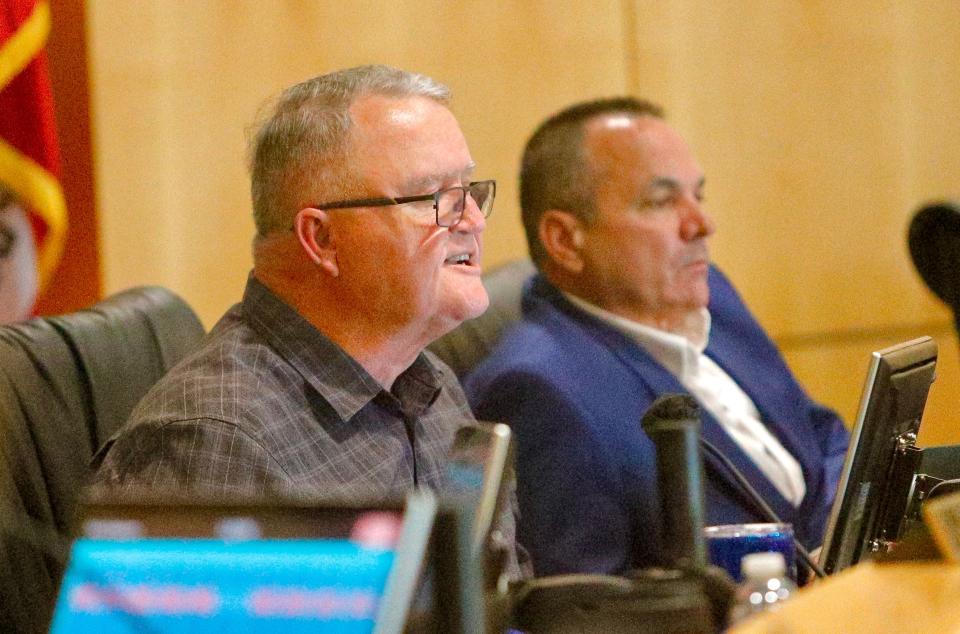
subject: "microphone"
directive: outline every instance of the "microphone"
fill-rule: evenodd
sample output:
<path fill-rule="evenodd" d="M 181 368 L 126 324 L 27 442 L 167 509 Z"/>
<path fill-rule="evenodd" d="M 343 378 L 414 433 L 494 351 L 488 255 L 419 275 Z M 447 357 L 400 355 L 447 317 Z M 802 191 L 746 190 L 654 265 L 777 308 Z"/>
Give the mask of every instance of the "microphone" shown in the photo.
<path fill-rule="evenodd" d="M 956 329 L 960 332 L 960 206 L 954 202 L 944 201 L 925 205 L 919 209 L 911 220 L 908 231 L 908 246 L 913 263 L 923 281 L 937 297 L 950 306 L 954 313 Z"/>
<path fill-rule="evenodd" d="M 665 557 L 664 565 L 668 567 L 704 569 L 706 563 L 706 552 L 704 534 L 704 505 L 702 475 L 702 462 L 698 445 L 701 427 L 699 406 L 691 396 L 682 394 L 668 394 L 658 398 L 647 410 L 641 419 L 641 427 L 655 444 L 658 483 L 662 521 L 661 534 L 661 549 Z"/>

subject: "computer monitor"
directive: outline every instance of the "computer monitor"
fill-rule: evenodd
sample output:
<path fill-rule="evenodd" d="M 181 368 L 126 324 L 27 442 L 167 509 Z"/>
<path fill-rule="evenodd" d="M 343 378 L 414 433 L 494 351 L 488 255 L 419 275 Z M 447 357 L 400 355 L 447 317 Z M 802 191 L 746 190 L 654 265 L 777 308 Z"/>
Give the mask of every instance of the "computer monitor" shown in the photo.
<path fill-rule="evenodd" d="M 938 345 L 929 337 L 921 337 L 873 353 L 834 504 L 832 510 L 819 562 L 828 575 L 857 563 L 863 557 L 889 550 L 900 536 L 913 482 L 922 452 L 915 444 L 930 387 L 935 377 Z"/>
<path fill-rule="evenodd" d="M 502 631 L 510 617 L 509 583 L 514 578 L 512 561 L 515 557 L 515 528 L 513 523 L 511 499 L 514 483 L 512 431 L 506 424 L 479 421 L 460 428 L 456 433 L 447 461 L 446 502 L 462 509 L 458 519 L 452 523 L 438 516 L 438 530 L 444 527 L 460 541 L 457 553 L 440 543 L 433 553 L 448 563 L 439 567 L 450 572 L 442 583 L 455 591 L 459 599 L 435 630 L 440 631 L 462 631 L 480 626 L 480 631 Z"/>
<path fill-rule="evenodd" d="M 472 545 L 476 553 L 480 553 L 482 548 L 487 545 L 503 513 L 510 509 L 510 496 L 513 474 L 513 443 L 511 429 L 505 424 L 480 421 L 458 429 L 448 456 L 447 469 L 447 491 L 461 496 L 474 510 Z"/>
<path fill-rule="evenodd" d="M 83 507 L 78 537 L 74 542 L 50 629 L 52 633 L 88 631 L 103 634 L 118 632 L 263 631 L 300 632 L 402 632 L 415 598 L 437 514 L 438 503 L 430 492 L 416 492 L 397 504 L 355 505 L 317 505 L 275 501 L 259 503 L 138 501 L 88 504 Z"/>

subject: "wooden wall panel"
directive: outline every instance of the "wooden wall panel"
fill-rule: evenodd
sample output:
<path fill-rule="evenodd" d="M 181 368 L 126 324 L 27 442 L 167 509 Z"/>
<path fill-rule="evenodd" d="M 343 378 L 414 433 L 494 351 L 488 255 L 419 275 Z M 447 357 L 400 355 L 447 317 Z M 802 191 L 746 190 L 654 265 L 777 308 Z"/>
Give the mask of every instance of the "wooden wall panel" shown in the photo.
<path fill-rule="evenodd" d="M 948 325 L 940 328 L 911 328 L 854 341 L 787 350 L 785 356 L 808 390 L 838 411 L 850 425 L 854 422 L 872 351 L 926 334 L 937 340 L 939 347 L 937 376 L 930 393 L 921 426 L 918 445 L 925 446 L 960 443 L 960 436 L 957 432 L 957 387 L 960 383 L 960 360 L 956 336 Z"/>

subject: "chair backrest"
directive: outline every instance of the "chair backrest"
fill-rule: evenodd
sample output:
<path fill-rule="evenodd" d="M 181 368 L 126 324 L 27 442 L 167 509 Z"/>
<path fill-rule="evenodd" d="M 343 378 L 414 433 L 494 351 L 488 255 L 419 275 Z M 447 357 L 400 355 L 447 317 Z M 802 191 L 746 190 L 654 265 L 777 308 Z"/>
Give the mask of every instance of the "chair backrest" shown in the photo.
<path fill-rule="evenodd" d="M 50 322 L 61 334 L 73 351 L 89 390 L 91 413 L 90 420 L 94 452 L 124 423 L 133 408 L 151 386 L 170 368 L 196 346 L 204 334 L 204 328 L 193 311 L 184 301 L 166 289 L 158 287 L 140 287 L 116 294 L 85 310 L 68 315 L 49 318 Z"/>
<path fill-rule="evenodd" d="M 136 403 L 162 375 L 197 344 L 205 331 L 190 307 L 170 292 L 158 287 L 144 287 L 121 292 L 87 309 L 56 317 L 43 317 L 0 327 L 0 631 L 45 631 L 62 573 L 67 541 L 78 496 L 86 480 L 88 464 L 95 450 L 122 424 Z"/>
<path fill-rule="evenodd" d="M 463 377 L 480 361 L 488 355 L 507 328 L 521 317 L 521 296 L 524 283 L 535 271 L 533 263 L 527 258 L 508 262 L 492 269 L 483 275 L 483 281 L 490 298 L 490 305 L 486 312 L 477 318 L 466 321 L 452 331 L 431 344 L 429 348 L 454 370 L 458 377 Z"/>

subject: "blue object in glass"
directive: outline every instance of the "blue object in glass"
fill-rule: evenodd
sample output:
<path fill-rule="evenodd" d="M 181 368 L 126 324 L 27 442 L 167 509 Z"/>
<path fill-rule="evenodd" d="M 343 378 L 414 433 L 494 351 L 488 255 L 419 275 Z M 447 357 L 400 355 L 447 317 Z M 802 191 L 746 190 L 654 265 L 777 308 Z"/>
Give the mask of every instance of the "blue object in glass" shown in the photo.
<path fill-rule="evenodd" d="M 759 524 L 735 524 L 705 527 L 704 531 L 707 542 L 709 559 L 711 563 L 726 570 L 733 580 L 738 583 L 742 582 L 741 561 L 745 555 L 756 552 L 773 551 L 783 553 L 787 574 L 795 583 L 797 579 L 795 544 L 792 526 L 787 523 L 761 523 Z"/>

